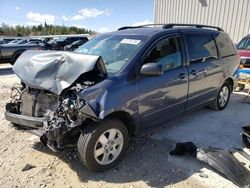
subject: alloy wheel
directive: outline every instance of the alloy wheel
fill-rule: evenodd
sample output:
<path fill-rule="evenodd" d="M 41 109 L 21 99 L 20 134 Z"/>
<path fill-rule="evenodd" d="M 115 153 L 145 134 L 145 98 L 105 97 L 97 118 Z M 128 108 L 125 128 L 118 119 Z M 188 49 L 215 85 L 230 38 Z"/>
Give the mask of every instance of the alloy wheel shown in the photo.
<path fill-rule="evenodd" d="M 218 100 L 220 107 L 224 107 L 227 103 L 229 98 L 229 90 L 227 86 L 225 84 L 225 86 L 221 88 L 219 95 L 219 99 Z"/>
<path fill-rule="evenodd" d="M 124 139 L 122 133 L 117 129 L 113 128 L 106 131 L 100 136 L 95 145 L 94 151 L 94 155 L 95 159 L 98 163 L 102 165 L 106 165 L 112 163 L 119 155 L 123 147 L 124 141 Z"/>

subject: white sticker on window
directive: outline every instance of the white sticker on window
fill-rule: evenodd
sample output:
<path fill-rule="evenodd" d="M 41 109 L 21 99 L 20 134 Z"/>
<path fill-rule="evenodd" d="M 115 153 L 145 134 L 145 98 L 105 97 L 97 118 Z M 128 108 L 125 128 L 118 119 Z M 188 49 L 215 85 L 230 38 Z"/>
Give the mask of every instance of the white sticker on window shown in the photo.
<path fill-rule="evenodd" d="M 124 39 L 119 43 L 125 44 L 138 45 L 141 41 L 142 40 L 130 39 Z"/>

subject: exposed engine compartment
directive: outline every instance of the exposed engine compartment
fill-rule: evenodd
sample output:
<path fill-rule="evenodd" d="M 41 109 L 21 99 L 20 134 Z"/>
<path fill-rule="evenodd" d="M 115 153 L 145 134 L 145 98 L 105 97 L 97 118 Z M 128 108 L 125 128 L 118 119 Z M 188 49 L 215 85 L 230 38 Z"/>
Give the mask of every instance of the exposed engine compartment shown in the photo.
<path fill-rule="evenodd" d="M 44 121 L 44 127 L 43 125 L 44 134 L 41 139 L 41 141 L 47 145 L 53 150 L 55 151 L 59 149 L 62 149 L 65 143 L 64 140 L 65 133 L 66 134 L 74 128 L 78 126 L 81 126 L 86 119 L 86 117 L 80 114 L 79 111 L 82 107 L 86 104 L 83 99 L 80 99 L 77 94 L 77 90 L 81 89 L 80 86 L 76 86 L 68 90 L 61 96 L 60 96 L 58 100 L 58 104 L 57 108 L 53 111 L 49 111 L 45 116 L 46 117 L 46 121 Z"/>
<path fill-rule="evenodd" d="M 54 111 L 56 108 L 58 104 L 57 103 L 57 99 L 58 97 L 56 95 L 46 92 L 42 90 L 32 89 L 27 87 L 22 90 L 22 93 L 20 97 L 20 114 L 29 116 L 38 117 L 42 117 L 50 111 Z"/>

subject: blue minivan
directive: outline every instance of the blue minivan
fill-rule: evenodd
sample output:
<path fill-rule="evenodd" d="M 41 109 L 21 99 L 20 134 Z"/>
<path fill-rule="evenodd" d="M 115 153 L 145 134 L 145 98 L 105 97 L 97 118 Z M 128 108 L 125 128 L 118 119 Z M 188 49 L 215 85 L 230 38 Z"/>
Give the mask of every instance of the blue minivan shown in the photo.
<path fill-rule="evenodd" d="M 40 136 L 42 142 L 54 151 L 61 150 L 69 145 L 75 144 L 78 150 L 79 158 L 86 167 L 94 171 L 104 171 L 114 166 L 124 154 L 131 137 L 142 133 L 147 130 L 163 124 L 177 117 L 190 110 L 208 106 L 216 110 L 222 110 L 227 106 L 234 84 L 234 78 L 239 66 L 240 60 L 234 45 L 227 34 L 221 28 L 204 25 L 176 24 L 167 24 L 160 27 L 151 27 L 147 25 L 134 27 L 123 27 L 117 31 L 100 35 L 82 45 L 74 52 L 52 51 L 28 51 L 22 54 L 15 64 L 13 70 L 21 80 L 20 86 L 14 88 L 18 94 L 13 96 L 11 102 L 7 103 L 5 118 L 20 128 L 24 128 Z"/>

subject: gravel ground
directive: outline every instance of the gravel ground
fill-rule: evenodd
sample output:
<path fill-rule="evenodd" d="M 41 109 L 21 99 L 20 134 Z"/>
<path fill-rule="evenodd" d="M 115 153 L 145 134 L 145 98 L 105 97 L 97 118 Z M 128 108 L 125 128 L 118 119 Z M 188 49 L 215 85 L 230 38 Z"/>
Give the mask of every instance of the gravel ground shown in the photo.
<path fill-rule="evenodd" d="M 242 104 L 241 101 L 245 93 L 237 93 L 232 95 L 231 100 L 227 109 L 221 112 L 215 112 L 208 109 L 203 109 L 188 114 L 174 122 L 168 124 L 156 130 L 150 135 L 133 140 L 127 154 L 120 163 L 115 168 L 103 173 L 94 173 L 90 172 L 81 165 L 73 148 L 60 153 L 54 153 L 39 143 L 39 138 L 28 133 L 14 129 L 4 117 L 4 106 L 9 99 L 10 87 L 19 81 L 15 75 L 4 72 L 4 76 L 0 76 L 0 119 L 1 123 L 0 136 L 0 188 L 19 187 L 115 187 L 216 187 L 236 187 L 233 183 L 227 180 L 215 172 L 208 166 L 189 157 L 173 157 L 168 154 L 174 147 L 176 142 L 189 141 L 193 141 L 197 146 L 206 147 L 211 146 L 225 148 L 229 148 L 232 146 L 242 148 L 249 153 L 241 142 L 240 133 L 242 126 L 250 123 L 250 104 Z M 235 155 L 249 168 L 250 163 L 236 153 Z M 22 171 L 27 163 L 36 167 L 26 171 Z"/>

